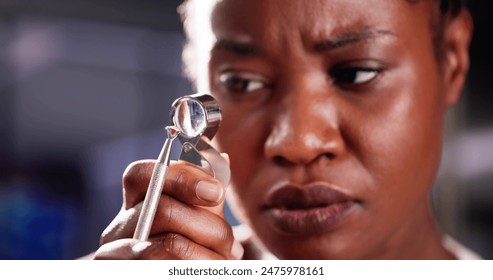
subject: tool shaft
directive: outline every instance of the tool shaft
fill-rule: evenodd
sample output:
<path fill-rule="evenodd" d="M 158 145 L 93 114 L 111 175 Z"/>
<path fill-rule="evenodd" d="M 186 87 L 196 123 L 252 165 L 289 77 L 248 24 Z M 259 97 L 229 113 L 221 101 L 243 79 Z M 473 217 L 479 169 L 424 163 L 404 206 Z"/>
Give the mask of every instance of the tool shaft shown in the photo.
<path fill-rule="evenodd" d="M 162 191 L 165 183 L 170 157 L 172 142 L 174 138 L 168 138 L 165 142 L 159 156 L 154 168 L 139 217 L 133 238 L 144 241 L 148 239 L 152 225 L 157 209 Z"/>

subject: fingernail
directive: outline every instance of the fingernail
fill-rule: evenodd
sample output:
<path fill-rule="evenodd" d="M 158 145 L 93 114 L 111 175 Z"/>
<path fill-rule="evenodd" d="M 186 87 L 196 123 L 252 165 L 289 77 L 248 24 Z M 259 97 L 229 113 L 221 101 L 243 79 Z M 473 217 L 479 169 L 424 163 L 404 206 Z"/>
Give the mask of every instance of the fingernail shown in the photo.
<path fill-rule="evenodd" d="M 144 242 L 139 242 L 133 245 L 131 250 L 134 255 L 137 255 L 144 251 L 152 245 L 152 243 L 147 241 L 142 241 Z"/>
<path fill-rule="evenodd" d="M 242 245 L 239 242 L 235 241 L 234 242 L 231 251 L 231 255 L 236 259 L 241 259 L 243 255 L 244 251 L 244 249 Z"/>
<path fill-rule="evenodd" d="M 222 197 L 222 193 L 223 191 L 221 187 L 209 182 L 205 181 L 201 181 L 197 184 L 196 191 L 196 195 L 199 199 L 210 202 L 219 202 Z"/>
<path fill-rule="evenodd" d="M 229 165 L 231 163 L 230 160 L 229 154 L 225 153 L 221 153 L 221 155 L 228 163 Z"/>

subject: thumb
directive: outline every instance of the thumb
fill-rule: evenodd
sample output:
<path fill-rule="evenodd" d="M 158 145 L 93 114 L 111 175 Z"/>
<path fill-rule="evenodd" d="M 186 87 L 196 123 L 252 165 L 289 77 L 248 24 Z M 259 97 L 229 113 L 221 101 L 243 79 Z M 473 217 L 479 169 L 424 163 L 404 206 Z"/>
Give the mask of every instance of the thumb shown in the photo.
<path fill-rule="evenodd" d="M 223 218 L 224 218 L 224 213 L 225 201 L 224 199 L 221 203 L 216 206 L 212 207 L 208 207 L 207 209 Z M 228 154 L 226 153 L 220 153 L 221 157 L 227 162 L 227 167 L 225 166 L 220 166 L 223 168 L 229 168 L 230 163 L 230 159 Z M 228 191 L 228 186 L 223 186 L 226 192 Z M 216 170 L 219 172 L 223 172 L 223 170 Z"/>

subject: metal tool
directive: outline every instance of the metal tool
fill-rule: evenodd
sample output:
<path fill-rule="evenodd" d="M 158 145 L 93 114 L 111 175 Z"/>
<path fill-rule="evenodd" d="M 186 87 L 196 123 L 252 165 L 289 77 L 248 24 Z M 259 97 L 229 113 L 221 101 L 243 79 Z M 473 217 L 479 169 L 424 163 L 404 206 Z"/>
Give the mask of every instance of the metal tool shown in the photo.
<path fill-rule="evenodd" d="M 172 126 L 166 127 L 168 136 L 165 142 L 155 165 L 141 211 L 134 235 L 134 239 L 144 240 L 148 239 L 165 181 L 170 159 L 170 154 L 173 141 L 177 136 L 182 144 L 180 159 L 197 165 L 206 168 L 225 186 L 229 185 L 230 173 L 229 165 L 219 152 L 209 145 L 209 140 L 213 138 L 219 127 L 221 119 L 221 112 L 219 106 L 215 100 L 211 95 L 203 94 L 196 94 L 178 98 L 172 105 L 171 116 Z"/>

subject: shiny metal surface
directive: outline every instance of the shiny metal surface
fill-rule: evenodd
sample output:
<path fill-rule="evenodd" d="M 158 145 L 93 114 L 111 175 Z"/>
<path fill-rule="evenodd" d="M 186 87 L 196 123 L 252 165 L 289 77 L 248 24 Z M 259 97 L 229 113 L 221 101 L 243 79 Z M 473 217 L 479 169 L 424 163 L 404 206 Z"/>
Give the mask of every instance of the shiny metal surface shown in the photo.
<path fill-rule="evenodd" d="M 177 137 L 183 145 L 180 159 L 184 160 L 207 169 L 226 187 L 229 183 L 230 177 L 229 163 L 223 158 L 219 152 L 209 145 L 209 141 L 216 133 L 221 121 L 221 111 L 218 104 L 211 95 L 201 94 L 196 94 L 179 98 L 172 103 L 171 119 L 173 126 L 167 127 L 168 137 L 165 142 L 153 171 L 144 202 L 134 234 L 134 239 L 144 240 L 148 239 L 159 201 L 165 182 L 170 159 L 170 153 L 173 140 Z"/>
<path fill-rule="evenodd" d="M 170 114 L 171 120 L 174 126 L 178 127 L 181 131 L 179 138 L 182 143 L 187 142 L 194 144 L 197 142 L 199 137 L 203 135 L 212 140 L 220 125 L 221 119 L 221 110 L 216 100 L 211 95 L 205 94 L 194 94 L 178 98 L 172 105 L 172 109 Z"/>
<path fill-rule="evenodd" d="M 144 241 L 148 239 L 159 201 L 165 181 L 170 159 L 170 154 L 173 141 L 180 132 L 176 127 L 166 127 L 168 136 L 160 153 L 154 168 L 139 217 L 133 238 Z"/>

